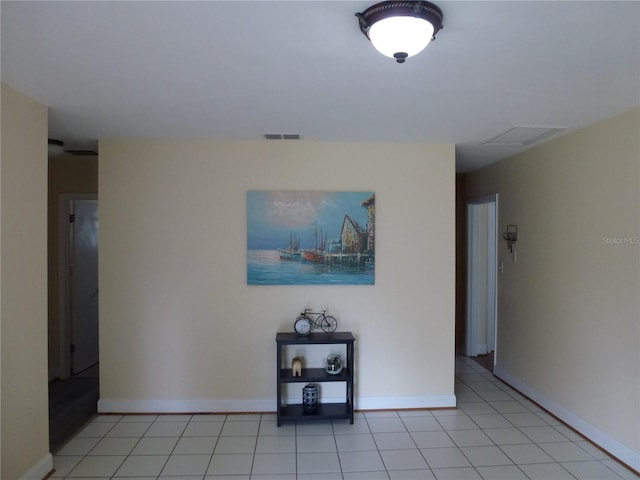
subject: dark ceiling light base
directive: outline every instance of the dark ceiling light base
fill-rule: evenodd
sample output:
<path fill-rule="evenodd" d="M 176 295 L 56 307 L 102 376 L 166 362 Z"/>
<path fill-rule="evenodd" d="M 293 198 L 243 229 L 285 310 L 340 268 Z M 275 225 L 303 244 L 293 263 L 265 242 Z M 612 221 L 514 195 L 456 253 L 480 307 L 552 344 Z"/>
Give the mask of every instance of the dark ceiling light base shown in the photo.
<path fill-rule="evenodd" d="M 394 58 L 396 59 L 397 63 L 404 63 L 408 57 L 408 54 L 405 52 L 397 52 L 395 53 L 394 54 Z"/>
<path fill-rule="evenodd" d="M 356 13 L 361 31 L 383 55 L 393 58 L 399 63 L 404 63 L 406 59 L 422 51 L 443 27 L 442 23 L 443 15 L 439 7 L 427 1 L 384 1 L 371 6 L 361 13 Z"/>

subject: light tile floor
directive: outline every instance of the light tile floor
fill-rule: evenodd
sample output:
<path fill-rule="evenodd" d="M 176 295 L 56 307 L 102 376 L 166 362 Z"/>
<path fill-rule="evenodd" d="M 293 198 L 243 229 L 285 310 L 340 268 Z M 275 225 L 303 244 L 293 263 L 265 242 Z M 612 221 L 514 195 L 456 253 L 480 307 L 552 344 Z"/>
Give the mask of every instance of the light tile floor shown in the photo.
<path fill-rule="evenodd" d="M 199 479 L 270 480 L 308 479 L 318 480 L 483 479 L 487 480 L 638 479 L 635 475 L 521 395 L 502 383 L 473 361 L 459 356 L 456 360 L 456 392 L 459 408 L 455 410 L 358 412 L 353 426 L 344 421 L 276 425 L 275 414 L 241 415 L 157 415 L 97 416 L 54 455 L 55 478 L 104 480 L 109 478 L 195 480 Z"/>

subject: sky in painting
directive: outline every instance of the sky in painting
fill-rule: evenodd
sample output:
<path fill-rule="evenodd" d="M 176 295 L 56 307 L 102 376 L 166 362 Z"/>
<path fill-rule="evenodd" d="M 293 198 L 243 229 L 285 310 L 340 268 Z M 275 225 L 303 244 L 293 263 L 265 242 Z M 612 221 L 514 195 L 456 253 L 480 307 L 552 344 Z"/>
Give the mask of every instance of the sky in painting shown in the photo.
<path fill-rule="evenodd" d="M 367 209 L 360 205 L 362 201 L 372 196 L 373 192 L 265 191 L 249 191 L 247 195 L 247 212 L 248 250 L 262 250 L 285 249 L 289 247 L 290 236 L 298 237 L 301 249 L 312 249 L 314 245 L 314 231 L 317 226 L 319 236 L 321 228 L 329 241 L 339 238 L 345 213 L 365 228 L 367 222 Z"/>

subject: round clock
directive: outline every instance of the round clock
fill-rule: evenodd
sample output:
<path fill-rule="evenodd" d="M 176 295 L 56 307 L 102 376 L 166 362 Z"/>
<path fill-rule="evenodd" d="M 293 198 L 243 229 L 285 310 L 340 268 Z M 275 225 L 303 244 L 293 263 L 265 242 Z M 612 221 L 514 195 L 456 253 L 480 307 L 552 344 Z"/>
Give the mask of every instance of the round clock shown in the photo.
<path fill-rule="evenodd" d="M 305 316 L 301 316 L 296 319 L 294 325 L 294 329 L 297 334 L 303 336 L 309 335 L 311 331 L 311 323 L 309 319 Z"/>

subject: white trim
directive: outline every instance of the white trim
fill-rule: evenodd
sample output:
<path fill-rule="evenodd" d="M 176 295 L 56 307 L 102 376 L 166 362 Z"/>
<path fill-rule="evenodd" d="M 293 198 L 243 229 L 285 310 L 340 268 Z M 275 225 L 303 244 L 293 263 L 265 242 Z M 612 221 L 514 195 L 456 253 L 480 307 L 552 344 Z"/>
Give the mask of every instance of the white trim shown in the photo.
<path fill-rule="evenodd" d="M 498 288 L 497 284 L 498 278 L 498 232 L 499 194 L 495 194 L 470 199 L 466 202 L 467 226 L 466 236 L 467 246 L 466 307 L 466 328 L 465 355 L 472 357 L 494 351 L 494 364 L 497 357 L 498 307 Z M 481 279 L 487 282 L 487 319 L 486 324 L 487 334 L 491 337 L 485 346 L 477 343 L 478 334 L 477 330 L 475 306 L 477 294 L 475 286 L 477 281 L 482 281 L 478 278 L 476 262 L 478 248 L 477 233 L 479 221 L 478 216 L 478 207 L 482 205 L 488 205 L 489 215 L 487 221 L 487 279 Z"/>
<path fill-rule="evenodd" d="M 366 397 L 357 399 L 355 403 L 356 409 L 361 410 L 394 409 L 413 409 L 422 408 L 426 409 L 433 408 L 456 408 L 457 403 L 455 394 L 448 395 L 436 395 L 413 397 Z"/>
<path fill-rule="evenodd" d="M 487 236 L 488 247 L 487 258 L 487 326 L 486 330 L 487 344 L 483 351 L 487 353 L 494 352 L 496 343 L 497 311 L 498 307 L 497 288 L 498 244 L 498 232 L 497 228 L 498 222 L 498 202 L 496 193 L 496 198 L 491 209 L 491 202 L 488 209 Z"/>
<path fill-rule="evenodd" d="M 274 412 L 277 408 L 273 399 L 233 400 L 198 399 L 186 400 L 156 400 L 152 399 L 140 400 L 112 399 L 99 399 L 98 404 L 98 413 L 201 413 L 224 412 L 238 413 L 251 412 Z M 455 394 L 450 395 L 437 395 L 414 397 L 368 397 L 356 399 L 354 407 L 359 410 L 394 409 L 421 408 L 456 408 L 456 399 Z M 325 402 L 344 401 L 336 399 L 328 398 Z"/>
<path fill-rule="evenodd" d="M 20 480 L 41 480 L 48 476 L 52 472 L 53 468 L 53 458 L 51 454 L 52 453 L 48 453 L 45 455 L 33 465 L 20 477 Z"/>
<path fill-rule="evenodd" d="M 99 399 L 97 409 L 99 413 L 201 413 L 224 412 L 240 413 L 247 412 L 272 412 L 276 411 L 274 399 L 264 400 L 255 399 L 251 400 L 227 399 L 223 400 L 219 399 L 164 400 L 150 399 L 138 400 L 116 399 Z"/>
<path fill-rule="evenodd" d="M 495 375 L 557 417 L 572 428 L 587 438 L 592 442 L 636 471 L 640 471 L 640 452 L 635 452 L 612 437 L 561 405 L 517 378 L 507 373 L 498 364 L 494 368 L 494 375 Z"/>

